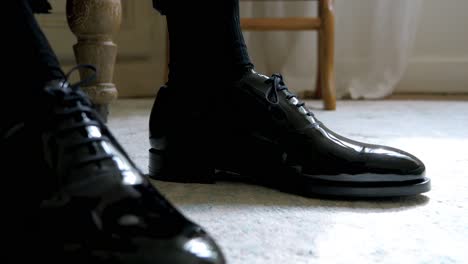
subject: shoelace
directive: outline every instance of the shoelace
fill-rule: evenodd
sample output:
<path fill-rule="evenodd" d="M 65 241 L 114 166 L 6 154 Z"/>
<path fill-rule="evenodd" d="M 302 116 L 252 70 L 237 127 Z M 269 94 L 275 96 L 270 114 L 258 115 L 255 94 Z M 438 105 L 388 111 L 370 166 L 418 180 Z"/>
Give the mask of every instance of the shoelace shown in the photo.
<path fill-rule="evenodd" d="M 92 82 L 96 77 L 97 70 L 93 65 L 85 64 L 74 66 L 67 74 L 64 74 L 61 86 L 50 86 L 45 89 L 46 94 L 50 95 L 58 106 L 53 112 L 55 120 L 62 120 L 75 117 L 80 116 L 81 120 L 71 125 L 63 125 L 58 127 L 49 137 L 54 137 L 66 134 L 77 129 L 95 126 L 102 131 L 107 131 L 104 123 L 92 108 L 92 104 L 85 93 L 80 90 L 79 86 Z M 101 134 L 90 138 L 84 138 L 68 143 L 63 149 L 68 151 L 72 151 L 80 147 L 92 144 L 94 142 L 111 141 L 107 135 L 105 136 Z M 88 164 L 102 161 L 112 159 L 113 155 L 105 153 L 95 153 L 74 162 L 74 167 L 80 167 Z M 69 84 L 68 81 L 71 75 L 79 69 L 88 69 L 94 72 L 90 76 L 85 79 L 74 84 Z"/>
<path fill-rule="evenodd" d="M 49 135 L 53 137 L 67 134 L 77 129 L 91 127 L 96 127 L 99 129 L 93 137 L 84 137 L 69 143 L 63 147 L 63 151 L 68 152 L 87 145 L 91 146 L 95 142 L 101 142 L 105 141 L 116 148 L 129 164 L 139 171 L 128 155 L 120 145 L 99 116 L 92 107 L 92 103 L 84 92 L 78 86 L 87 84 L 96 78 L 96 69 L 93 65 L 82 64 L 73 68 L 65 75 L 61 86 L 49 87 L 46 89 L 46 93 L 54 98 L 56 103 L 60 106 L 65 104 L 67 108 L 59 107 L 53 111 L 56 119 L 63 120 L 80 116 L 81 120 L 73 123 L 73 125 L 59 125 L 55 131 Z M 178 213 L 166 199 L 157 190 L 145 184 L 135 186 L 137 191 L 144 195 L 139 199 L 132 199 L 135 197 L 124 198 L 113 205 L 114 211 L 108 212 L 111 218 L 119 219 L 123 221 L 127 218 L 144 219 L 145 224 L 160 221 L 161 215 L 168 213 L 179 217 Z M 107 153 L 89 153 L 86 157 L 75 161 L 70 169 L 78 168 L 90 164 L 116 158 L 116 153 L 111 154 Z M 91 76 L 75 84 L 68 84 L 68 80 L 73 73 L 80 69 L 88 69 L 94 72 Z M 134 223 L 123 223 L 123 225 L 131 227 L 142 224 L 138 222 Z M 58 176 L 58 186 L 63 186 L 63 180 Z M 67 172 L 56 166 L 57 172 Z M 147 229 L 143 223 L 143 228 L 147 233 Z M 59 157 L 55 157 L 55 161 L 58 161 Z"/>
<path fill-rule="evenodd" d="M 293 104 L 299 109 L 304 109 L 304 112 L 300 112 L 307 116 L 314 117 L 314 114 L 307 109 L 304 102 L 300 102 L 297 98 L 297 96 L 291 93 L 288 89 L 283 80 L 283 79 L 282 75 L 278 74 L 273 74 L 270 78 L 265 81 L 267 84 L 271 84 L 265 95 L 265 99 L 270 103 L 274 105 L 278 105 L 279 103 L 279 96 L 278 92 L 284 91 L 288 91 L 288 95 L 286 97 L 287 100 L 290 100 L 294 98 L 295 103 L 291 103 Z"/>
<path fill-rule="evenodd" d="M 65 83 L 67 83 L 71 75 L 77 70 L 84 68 L 91 69 L 94 73 L 87 78 L 75 84 L 71 85 L 71 87 L 76 87 L 73 89 L 78 90 L 77 86 L 78 87 L 84 84 L 88 84 L 96 78 L 96 74 L 97 70 L 93 65 L 85 64 L 81 64 L 72 68 L 67 74 L 63 74 L 63 79 L 65 80 L 62 84 L 62 90 Z M 0 131 L 0 139 L 6 139 L 14 135 L 24 127 L 24 121 L 19 123 L 15 124 L 9 128 L 4 131 Z M 51 95 L 56 95 L 63 94 L 58 90 L 52 91 L 52 89 L 46 89 L 46 92 Z M 66 100 L 72 100 L 73 99 L 70 95 Z M 60 68 L 56 68 L 58 72 L 62 72 Z M 86 96 L 82 96 L 83 100 L 87 100 Z M 88 100 L 85 104 L 91 104 Z"/>

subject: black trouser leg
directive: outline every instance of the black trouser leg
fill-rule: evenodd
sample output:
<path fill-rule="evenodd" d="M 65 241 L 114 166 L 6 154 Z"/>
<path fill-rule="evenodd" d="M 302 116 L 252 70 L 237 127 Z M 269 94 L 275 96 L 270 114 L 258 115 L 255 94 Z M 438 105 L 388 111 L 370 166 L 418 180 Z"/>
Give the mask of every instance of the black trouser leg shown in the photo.
<path fill-rule="evenodd" d="M 35 18 L 28 0 L 7 0 L 1 5 L 11 14 L 8 25 L 5 25 L 6 32 L 3 33 L 8 37 L 4 42 L 7 48 L 6 56 L 3 57 L 4 68 L 2 71 L 4 75 L 3 80 L 3 86 L 1 100 L 1 108 L 2 115 L 0 123 L 0 128 L 8 127 L 13 123 L 24 118 L 28 111 L 34 111 L 34 109 L 30 109 L 34 95 L 44 87 L 44 84 L 51 80 L 63 78 L 63 73 L 57 58 Z M 15 105 L 13 109 L 8 106 Z"/>

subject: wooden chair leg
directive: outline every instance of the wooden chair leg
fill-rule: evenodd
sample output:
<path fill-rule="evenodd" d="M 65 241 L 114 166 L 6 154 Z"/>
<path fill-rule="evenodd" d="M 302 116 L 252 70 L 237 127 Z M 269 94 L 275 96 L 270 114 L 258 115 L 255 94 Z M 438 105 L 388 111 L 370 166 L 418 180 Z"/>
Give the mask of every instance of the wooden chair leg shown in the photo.
<path fill-rule="evenodd" d="M 121 0 L 67 0 L 67 18 L 70 29 L 76 35 L 78 42 L 73 46 L 77 64 L 90 64 L 95 65 L 98 71 L 96 82 L 82 88 L 89 96 L 104 120 L 107 120 L 109 104 L 116 99 L 118 94 L 117 89 L 113 81 L 113 75 L 117 52 L 117 45 L 113 43 L 112 36 L 120 29 L 121 17 L 122 13 Z M 81 79 L 84 79 L 92 73 L 88 70 L 82 70 L 80 74 Z"/>
<path fill-rule="evenodd" d="M 165 63 L 164 74 L 166 82 L 168 81 L 169 77 L 169 71 L 170 55 L 169 34 L 170 33 L 166 32 L 166 46 Z"/>
<path fill-rule="evenodd" d="M 323 60 L 321 56 L 322 56 L 323 52 L 321 38 L 320 31 L 318 32 L 317 41 L 317 71 L 316 84 L 314 96 L 315 99 L 321 99 L 322 97 L 322 89 L 323 91 L 322 83 L 323 85 L 322 78 L 322 71 L 321 69 L 322 65 L 321 65 Z"/>
<path fill-rule="evenodd" d="M 322 92 L 324 103 L 324 108 L 327 110 L 336 110 L 336 95 L 335 84 L 334 61 L 335 21 L 335 17 L 333 4 L 333 0 L 320 0 L 319 9 L 320 16 L 322 20 L 322 26 L 319 32 L 319 37 L 321 53 L 319 57 L 319 64 L 321 79 Z"/>

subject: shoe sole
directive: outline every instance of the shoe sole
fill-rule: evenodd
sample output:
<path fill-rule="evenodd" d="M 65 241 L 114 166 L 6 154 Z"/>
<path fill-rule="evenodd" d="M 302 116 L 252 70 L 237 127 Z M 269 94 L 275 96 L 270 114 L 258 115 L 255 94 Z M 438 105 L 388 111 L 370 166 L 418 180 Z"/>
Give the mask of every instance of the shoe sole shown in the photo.
<path fill-rule="evenodd" d="M 288 192 L 298 192 L 305 196 L 319 196 L 342 197 L 367 198 L 378 198 L 412 196 L 421 194 L 430 191 L 431 187 L 431 182 L 429 178 L 423 178 L 416 180 L 397 182 L 341 182 L 321 180 L 312 180 L 303 175 L 302 180 L 298 180 L 294 186 L 279 187 Z"/>
<path fill-rule="evenodd" d="M 167 171 L 161 171 L 163 160 L 156 150 L 150 149 L 150 155 L 149 172 L 148 177 L 155 180 L 171 182 L 186 183 L 213 184 L 218 181 L 231 182 L 240 182 L 264 186 L 284 192 L 309 197 L 352 198 L 384 198 L 410 196 L 418 195 L 427 192 L 431 190 L 431 182 L 429 178 L 424 177 L 416 180 L 392 182 L 388 181 L 370 182 L 338 181 L 330 181 L 318 179 L 303 174 L 291 173 L 295 174 L 294 181 L 291 181 L 292 177 L 288 177 L 288 182 L 276 177 L 266 177 L 267 181 L 253 177 L 262 174 L 259 172 L 251 177 L 223 171 L 217 171 L 213 168 L 205 168 L 201 169 L 179 168 L 185 170 L 174 173 Z"/>

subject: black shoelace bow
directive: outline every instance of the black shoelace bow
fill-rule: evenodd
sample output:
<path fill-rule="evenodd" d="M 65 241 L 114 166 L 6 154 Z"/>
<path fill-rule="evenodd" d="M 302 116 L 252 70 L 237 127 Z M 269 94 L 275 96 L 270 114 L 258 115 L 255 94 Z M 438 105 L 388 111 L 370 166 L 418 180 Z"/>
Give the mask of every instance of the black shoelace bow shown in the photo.
<path fill-rule="evenodd" d="M 278 92 L 284 91 L 288 91 L 288 95 L 286 97 L 287 100 L 290 100 L 294 98 L 296 99 L 298 103 L 294 105 L 298 108 L 304 107 L 302 108 L 306 110 L 304 114 L 308 116 L 314 117 L 313 113 L 308 110 L 305 106 L 305 102 L 301 102 L 296 98 L 298 97 L 290 92 L 289 92 L 288 88 L 284 83 L 282 75 L 278 74 L 273 74 L 270 78 L 265 81 L 267 84 L 271 84 L 265 95 L 265 99 L 270 103 L 274 105 L 278 105 L 280 101 Z"/>
<path fill-rule="evenodd" d="M 60 85 L 51 86 L 45 87 L 45 92 L 52 100 L 53 108 L 52 115 L 48 118 L 53 121 L 54 131 L 47 136 L 49 140 L 56 137 L 60 137 L 77 130 L 93 126 L 98 128 L 100 132 L 104 132 L 100 136 L 88 137 L 84 137 L 68 142 L 62 148 L 65 153 L 55 153 L 58 155 L 66 155 L 66 152 L 75 150 L 78 148 L 89 145 L 91 147 L 94 142 L 111 141 L 109 138 L 110 133 L 104 133 L 107 129 L 103 122 L 93 108 L 91 102 L 83 91 L 79 87 L 95 80 L 97 69 L 92 65 L 82 64 L 74 67 L 66 74 L 64 74 L 63 79 Z M 106 153 L 97 153 L 92 153 L 81 159 L 74 161 L 73 167 L 80 167 L 88 164 L 102 161 L 112 159 L 113 155 Z M 93 71 L 87 78 L 74 84 L 69 84 L 68 81 L 70 77 L 75 71 L 81 69 L 87 69 Z M 69 119 L 76 119 L 71 124 L 64 122 L 60 122 Z M 53 160 L 59 159 L 61 157 L 55 156 Z"/>
<path fill-rule="evenodd" d="M 114 159 L 117 153 L 106 153 L 96 150 L 94 143 L 107 142 L 115 148 L 138 173 L 142 174 L 112 134 L 96 112 L 87 96 L 79 87 L 93 81 L 96 77 L 96 68 L 91 65 L 84 64 L 75 67 L 65 74 L 63 82 L 59 85 L 47 87 L 45 91 L 54 103 L 51 120 L 53 131 L 47 133 L 48 139 L 52 141 L 58 137 L 65 137 L 75 131 L 86 133 L 77 140 L 76 136 L 71 142 L 67 142 L 59 148 L 60 153 L 53 151 L 52 166 L 59 175 L 57 184 L 59 188 L 63 186 L 63 179 L 59 176 L 64 176 L 73 169 L 78 169 L 84 166 Z M 127 234 L 143 234 L 148 235 L 171 232 L 168 230 L 161 230 L 155 223 L 163 223 L 160 221 L 176 221 L 181 219 L 179 214 L 159 192 L 148 184 L 135 185 L 135 190 L 142 195 L 139 199 L 135 199 L 134 195 L 125 196 L 121 199 L 106 207 L 106 217 L 110 219 L 120 219 L 125 216 L 143 221 L 144 222 L 124 223 L 121 232 L 127 232 Z M 60 168 L 60 156 L 89 145 L 90 151 L 81 158 L 74 160 L 72 166 L 65 168 Z M 87 78 L 75 84 L 68 84 L 68 80 L 72 73 L 79 69 L 87 69 L 95 72 Z M 83 131 L 88 127 L 97 127 L 100 133 L 88 138 L 88 131 Z M 168 220 L 162 216 L 171 215 L 172 218 Z M 174 226 L 180 224 L 173 222 Z M 71 119 L 74 122 L 66 122 Z M 91 175 L 82 175 L 86 177 Z"/>

